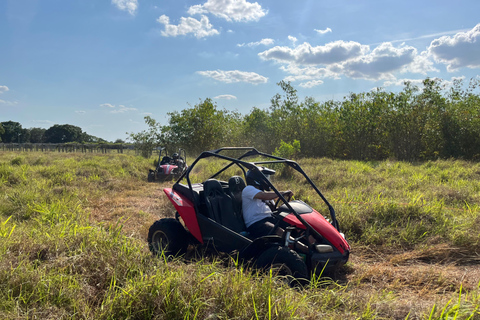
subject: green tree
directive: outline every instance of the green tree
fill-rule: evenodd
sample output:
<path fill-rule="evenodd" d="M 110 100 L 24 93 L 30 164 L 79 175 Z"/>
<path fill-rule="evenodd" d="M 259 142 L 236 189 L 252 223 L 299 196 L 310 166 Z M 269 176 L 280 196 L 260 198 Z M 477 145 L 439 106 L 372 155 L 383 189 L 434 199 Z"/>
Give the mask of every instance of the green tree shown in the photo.
<path fill-rule="evenodd" d="M 237 130 L 234 125 L 241 123 L 241 118 L 239 114 L 218 109 L 216 104 L 213 103 L 211 99 L 208 98 L 191 108 L 185 109 L 180 112 L 175 111 L 167 114 L 170 116 L 169 123 L 164 129 L 166 146 L 181 147 L 193 153 L 198 153 L 205 150 L 211 150 L 221 147 L 227 143 L 231 143 L 236 140 Z"/>
<path fill-rule="evenodd" d="M 50 143 L 56 143 L 79 142 L 83 142 L 82 128 L 67 124 L 63 125 L 55 125 L 51 127 L 45 131 L 45 142 Z"/>
<path fill-rule="evenodd" d="M 0 122 L 0 142 L 2 142 L 2 136 L 5 132 L 5 130 Z"/>
<path fill-rule="evenodd" d="M 150 157 L 154 148 L 161 146 L 164 141 L 163 126 L 154 119 L 147 115 L 144 119 L 148 127 L 149 128 L 138 133 L 130 133 L 129 138 L 133 143 L 136 150 L 139 150 L 141 155 L 146 158 Z"/>
<path fill-rule="evenodd" d="M 30 142 L 33 143 L 43 143 L 44 141 L 44 137 L 46 130 L 47 129 L 41 128 L 31 128 L 29 129 L 28 129 L 30 133 Z"/>
<path fill-rule="evenodd" d="M 29 141 L 29 132 L 27 129 L 23 129 L 21 124 L 17 122 L 11 121 L 5 121 L 7 122 L 2 122 L 1 124 L 4 130 L 4 133 L 0 135 L 1 140 L 5 143 L 24 143 Z"/>
<path fill-rule="evenodd" d="M 265 152 L 272 152 L 279 143 L 279 139 L 276 138 L 276 132 L 270 112 L 254 107 L 250 113 L 251 114 L 246 115 L 243 122 L 243 126 L 245 141 L 246 145 L 254 147 Z"/>

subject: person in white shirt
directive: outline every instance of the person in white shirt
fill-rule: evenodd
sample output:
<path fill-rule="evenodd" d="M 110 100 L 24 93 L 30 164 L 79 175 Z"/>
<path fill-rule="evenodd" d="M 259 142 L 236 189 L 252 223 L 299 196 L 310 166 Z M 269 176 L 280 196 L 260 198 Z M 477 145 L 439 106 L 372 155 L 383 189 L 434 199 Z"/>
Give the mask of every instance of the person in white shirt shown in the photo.
<path fill-rule="evenodd" d="M 253 238 L 264 236 L 269 234 L 273 234 L 273 230 L 275 227 L 275 218 L 272 216 L 271 201 L 279 197 L 275 192 L 271 191 L 267 183 L 265 183 L 264 179 L 259 171 L 249 170 L 246 175 L 246 181 L 247 185 L 242 192 L 242 203 L 243 217 L 248 231 Z M 270 169 L 261 167 L 260 170 L 267 179 L 276 172 Z M 279 192 L 285 197 L 291 197 L 294 193 L 290 190 Z M 282 236 L 284 232 L 283 228 L 278 227 L 274 234 Z"/>

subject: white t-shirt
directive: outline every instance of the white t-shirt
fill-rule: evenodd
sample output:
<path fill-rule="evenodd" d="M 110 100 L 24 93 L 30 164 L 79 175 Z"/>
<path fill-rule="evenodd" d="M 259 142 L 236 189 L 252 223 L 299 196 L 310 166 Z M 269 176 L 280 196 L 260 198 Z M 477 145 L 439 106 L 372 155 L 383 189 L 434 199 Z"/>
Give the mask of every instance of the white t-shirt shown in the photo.
<path fill-rule="evenodd" d="M 243 189 L 242 194 L 242 207 L 245 224 L 247 228 L 254 223 L 263 219 L 271 216 L 271 210 L 267 204 L 263 201 L 259 199 L 254 199 L 255 195 L 262 191 L 250 185 L 248 185 Z"/>

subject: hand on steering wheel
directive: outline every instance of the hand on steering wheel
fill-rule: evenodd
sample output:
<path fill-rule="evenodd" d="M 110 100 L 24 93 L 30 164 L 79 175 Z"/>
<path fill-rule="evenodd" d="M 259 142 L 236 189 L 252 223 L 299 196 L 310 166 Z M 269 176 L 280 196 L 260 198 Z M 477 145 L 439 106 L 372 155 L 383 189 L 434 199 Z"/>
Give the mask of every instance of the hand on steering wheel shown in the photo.
<path fill-rule="evenodd" d="M 290 202 L 290 201 L 293 195 L 293 192 L 290 190 L 287 191 L 282 193 L 283 197 L 288 201 L 286 202 Z M 279 196 L 275 202 L 274 208 L 277 209 L 280 201 L 282 200 Z"/>

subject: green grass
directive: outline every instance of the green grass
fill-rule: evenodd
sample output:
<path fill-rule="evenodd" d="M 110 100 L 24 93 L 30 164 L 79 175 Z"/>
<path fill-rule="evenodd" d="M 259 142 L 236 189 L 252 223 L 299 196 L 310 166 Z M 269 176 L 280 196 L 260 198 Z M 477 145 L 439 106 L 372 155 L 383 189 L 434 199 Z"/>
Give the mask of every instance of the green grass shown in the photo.
<path fill-rule="evenodd" d="M 0 319 L 330 319 L 479 319 L 480 291 L 478 286 L 463 285 L 463 279 L 454 279 L 447 266 L 454 264 L 478 263 L 480 221 L 478 207 L 480 203 L 480 164 L 449 160 L 414 164 L 392 161 L 376 162 L 337 161 L 326 159 L 304 159 L 300 163 L 335 207 L 340 224 L 352 245 L 352 258 L 337 281 L 322 278 L 314 279 L 308 287 L 301 289 L 290 289 L 277 278 L 257 274 L 233 259 L 205 258 L 193 261 L 176 260 L 168 262 L 149 253 L 144 236 L 133 236 L 127 230 L 134 221 L 122 217 L 98 222 L 90 217 L 94 208 L 107 216 L 112 208 L 102 204 L 107 199 L 113 199 L 137 192 L 142 188 L 161 188 L 158 184 L 149 185 L 144 181 L 152 160 L 118 154 L 109 155 L 1 152 L 0 157 Z M 279 171 L 275 180 L 282 188 L 294 190 L 295 196 L 308 202 L 317 208 L 322 208 L 321 200 L 316 198 L 309 188 L 289 173 Z M 394 262 L 372 259 L 365 252 L 374 252 L 378 256 L 385 257 L 392 252 L 403 254 Z M 406 261 L 413 261 L 425 269 L 394 269 L 408 267 Z M 138 210 L 138 219 L 148 218 L 150 213 Z M 202 171 L 212 171 L 216 165 L 202 165 Z M 171 206 L 162 199 L 161 206 Z M 427 296 L 422 290 L 436 294 Z M 159 189 L 158 196 L 164 198 Z"/>

